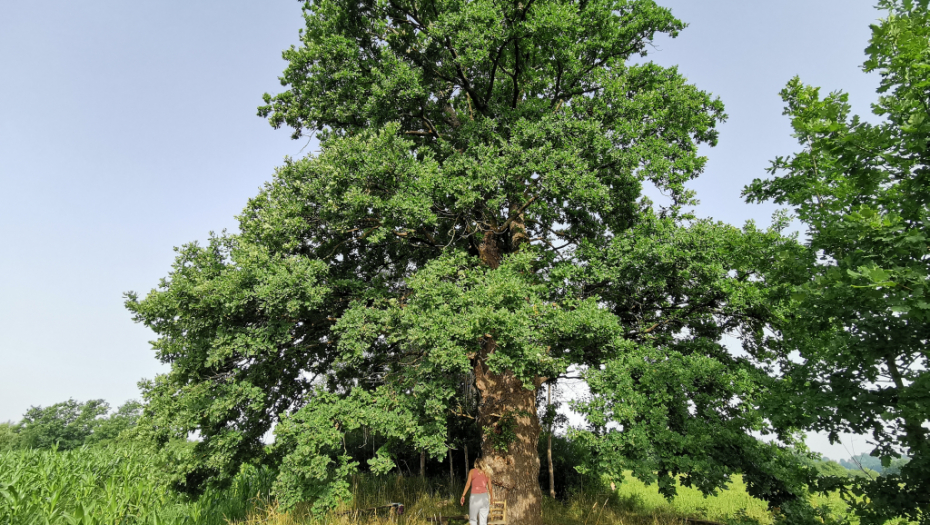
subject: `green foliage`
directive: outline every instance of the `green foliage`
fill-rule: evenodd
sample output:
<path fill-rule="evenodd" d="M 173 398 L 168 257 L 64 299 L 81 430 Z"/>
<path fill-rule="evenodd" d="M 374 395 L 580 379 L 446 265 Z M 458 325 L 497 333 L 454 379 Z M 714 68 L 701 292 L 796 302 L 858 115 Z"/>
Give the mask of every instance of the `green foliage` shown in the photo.
<path fill-rule="evenodd" d="M 85 441 L 86 444 L 94 444 L 109 440 L 115 440 L 121 437 L 128 437 L 128 431 L 136 427 L 142 414 L 143 406 L 141 402 L 134 400 L 130 400 L 119 407 L 115 412 L 100 420 L 93 432 Z"/>
<path fill-rule="evenodd" d="M 749 494 L 741 476 L 737 475 L 731 478 L 725 488 L 715 495 L 705 496 L 700 490 L 679 485 L 673 499 L 664 498 L 655 485 L 647 485 L 634 478 L 628 478 L 618 485 L 616 493 L 619 506 L 626 508 L 631 513 L 658 513 L 704 519 L 733 524 L 742 523 L 758 525 L 763 524 L 769 525 L 774 521 L 765 501 L 753 497 Z"/>
<path fill-rule="evenodd" d="M 822 483 L 826 478 L 835 478 L 830 481 L 835 485 L 837 489 L 843 488 L 848 490 L 853 481 L 847 478 L 863 477 L 872 478 L 879 476 L 881 473 L 864 466 L 860 466 L 853 462 L 849 462 L 845 460 L 833 461 L 826 458 L 821 459 L 816 457 L 804 456 L 799 456 L 799 460 L 805 465 L 814 468 Z M 878 465 L 880 468 L 880 461 Z"/>
<path fill-rule="evenodd" d="M 360 467 L 345 438 L 365 427 L 387 442 L 366 463 L 371 472 L 384 473 L 396 464 L 388 443 L 400 442 L 440 459 L 461 440 L 455 420 L 473 407 L 488 428 L 513 406 L 491 416 L 474 400 L 475 369 L 512 377 L 530 389 L 573 368 L 584 372 L 594 395 L 576 406 L 600 432 L 580 433 L 594 467 L 655 480 L 672 496 L 676 477 L 709 493 L 724 485 L 731 472 L 744 472 L 754 492 L 777 504 L 798 497 L 803 474 L 778 445 L 761 445 L 751 432 L 776 433 L 783 444 L 792 442 L 792 425 L 774 427 L 756 409 L 774 382 L 767 372 L 773 343 L 765 331 L 783 320 L 792 289 L 805 275 L 783 262 L 807 256 L 797 243 L 780 235 L 784 219 L 768 232 L 696 220 L 683 209 L 694 201 L 684 184 L 704 171 L 698 144 L 715 144 L 724 106 L 690 84 L 673 68 L 629 63 L 659 32 L 675 36 L 685 25 L 651 0 L 436 1 L 427 6 L 411 0 L 323 0 L 306 3 L 301 45 L 285 52 L 284 93 L 267 97 L 260 114 L 301 134 L 318 131 L 320 154 L 286 162 L 240 215 L 239 234 L 212 235 L 207 246 L 183 246 L 168 277 L 144 298 L 128 293 L 127 308 L 158 335 L 154 350 L 172 371 L 144 385 L 147 403 L 143 433 L 161 445 L 196 432 L 203 438 L 187 450 L 169 453 L 173 486 L 191 492 L 230 481 L 242 464 L 255 461 L 280 465 L 275 491 L 286 507 L 307 500 L 319 514 L 349 496 L 348 476 Z M 652 184 L 672 199 L 666 208 L 640 197 L 643 184 Z M 726 334 L 741 334 L 747 356 L 735 358 L 721 342 Z M 274 448 L 266 452 L 260 439 L 276 424 Z"/>
<path fill-rule="evenodd" d="M 799 260 L 813 278 L 795 290 L 796 308 L 782 330 L 784 341 L 780 365 L 787 378 L 783 395 L 771 398 L 774 418 L 829 432 L 835 441 L 839 432 L 870 433 L 877 448 L 873 453 L 885 467 L 904 452 L 913 458 L 898 474 L 864 481 L 859 490 L 858 509 L 865 522 L 878 523 L 897 515 L 926 522 L 930 505 L 930 443 L 926 423 L 930 418 L 930 378 L 926 340 L 930 309 L 927 260 L 930 193 L 928 101 L 930 97 L 930 17 L 926 1 L 883 0 L 878 3 L 888 16 L 873 27 L 864 70 L 881 74 L 880 97 L 872 111 L 884 120 L 874 125 L 851 115 L 847 95 L 837 92 L 821 98 L 818 90 L 793 79 L 782 93 L 802 152 L 773 161 L 770 180 L 757 180 L 744 191 L 750 201 L 771 200 L 791 206 L 808 228 L 810 252 L 818 255 L 818 261 Z"/>
<path fill-rule="evenodd" d="M 619 311 L 638 327 L 637 338 L 630 337 L 602 367 L 588 369 L 586 377 L 594 399 L 574 404 L 594 425 L 621 424 L 624 432 L 574 433 L 599 452 L 600 468 L 618 480 L 626 467 L 642 480 L 657 481 L 663 494 L 674 496 L 677 476 L 687 486 L 694 486 L 711 493 L 725 484 L 729 473 L 742 471 L 752 494 L 779 505 L 800 495 L 806 474 L 790 450 L 759 441 L 747 431 L 776 432 L 785 443 L 794 441 L 789 431 L 771 428 L 755 407 L 769 392 L 774 380 L 758 363 L 766 360 L 771 342 L 764 327 L 784 315 L 785 302 L 794 274 L 764 276 L 758 269 L 760 260 L 769 261 L 773 270 L 783 266 L 779 261 L 803 256 L 798 245 L 778 235 L 779 222 L 772 231 L 759 231 L 750 224 L 743 230 L 698 220 L 688 229 L 677 228 L 669 221 L 651 220 L 616 238 L 607 250 L 592 251 L 590 263 L 582 270 L 599 276 L 599 280 L 616 284 L 598 292 L 620 306 Z M 743 346 L 749 357 L 736 357 L 722 345 L 722 335 L 737 329 L 743 333 Z M 658 311 L 641 310 L 641 297 L 662 297 Z M 686 305 L 675 301 L 687 296 Z"/>
<path fill-rule="evenodd" d="M 605 485 L 601 477 L 597 472 L 589 471 L 583 467 L 593 464 L 593 451 L 582 443 L 576 440 L 569 439 L 566 435 L 555 434 L 552 438 L 552 454 L 555 477 L 555 485 L 556 497 L 560 500 L 564 501 L 573 497 L 578 494 L 589 493 L 595 493 L 604 489 Z M 538 450 L 543 467 L 539 476 L 539 483 L 544 488 L 543 492 L 548 493 L 549 483 L 547 461 L 547 436 L 541 436 Z"/>
<path fill-rule="evenodd" d="M 31 448 L 49 448 L 56 447 L 60 450 L 68 450 L 82 446 L 100 424 L 102 419 L 110 410 L 109 404 L 102 400 L 92 400 L 82 403 L 71 399 L 46 407 L 31 407 L 25 414 L 21 423 L 20 438 L 20 445 Z"/>
<path fill-rule="evenodd" d="M 0 453 L 18 448 L 20 441 L 19 428 L 14 422 L 2 422 L 0 425 Z"/>
<path fill-rule="evenodd" d="M 65 402 L 55 404 L 48 407 L 30 407 L 19 424 L 6 423 L 0 424 L 0 451 L 22 448 L 48 449 L 54 447 L 58 450 L 70 450 L 82 446 L 118 439 L 122 433 L 128 440 L 128 431 L 136 426 L 141 415 L 143 406 L 140 402 L 133 400 L 128 401 L 111 414 L 109 404 L 102 400 L 92 400 L 83 403 L 70 399 Z"/>
<path fill-rule="evenodd" d="M 844 467 L 850 470 L 860 470 L 865 469 L 873 471 L 877 473 L 882 473 L 884 469 L 880 458 L 872 456 L 866 453 L 861 453 L 860 455 L 854 456 L 848 460 L 841 460 L 840 464 Z"/>
<path fill-rule="evenodd" d="M 206 494 L 196 501 L 188 501 L 171 493 L 162 474 L 162 465 L 155 461 L 152 451 L 133 446 L 112 444 L 107 446 L 84 447 L 66 451 L 29 449 L 0 453 L 0 523 L 14 525 L 111 525 L 188 524 L 219 525 L 246 514 L 254 505 L 253 498 L 268 494 L 272 478 L 267 470 L 245 468 L 230 489 Z"/>
<path fill-rule="evenodd" d="M 495 424 L 484 428 L 484 440 L 490 442 L 493 449 L 502 453 L 506 453 L 511 445 L 517 438 L 516 430 L 517 420 L 517 412 L 512 410 L 501 415 Z M 524 417 L 528 417 L 528 414 L 518 414 Z"/>
<path fill-rule="evenodd" d="M 837 477 L 848 476 L 852 474 L 849 470 L 841 464 L 834 461 L 816 461 L 814 464 L 819 476 L 835 476 Z"/>
<path fill-rule="evenodd" d="M 753 498 L 746 493 L 745 486 L 737 474 L 718 496 L 705 497 L 698 489 L 679 487 L 679 493 L 671 502 L 658 493 L 655 486 L 648 486 L 635 479 L 628 479 L 613 492 L 600 482 L 583 490 L 579 488 L 564 498 L 543 500 L 542 523 L 548 525 L 680 525 L 685 521 L 712 520 L 730 525 L 771 525 L 775 520 L 764 501 Z M 352 498 L 333 513 L 314 519 L 302 506 L 289 512 L 275 506 L 259 506 L 246 520 L 234 522 L 239 525 L 381 525 L 390 520 L 387 509 L 372 510 L 388 502 L 404 502 L 406 510 L 403 516 L 394 519 L 401 525 L 431 525 L 437 516 L 461 516 L 464 510 L 457 500 L 463 489 L 464 479 L 451 484 L 443 480 L 412 477 L 358 475 L 351 479 Z M 811 501 L 828 519 L 821 523 L 835 523 L 842 519 L 845 507 L 838 497 L 818 498 Z M 828 505 L 833 511 L 823 512 Z"/>
<path fill-rule="evenodd" d="M 894 475 L 900 475 L 901 469 L 905 466 L 910 462 L 910 458 L 898 458 L 894 459 L 890 462 L 889 466 L 883 469 L 883 474 Z"/>
<path fill-rule="evenodd" d="M 222 483 L 231 480 L 244 460 L 262 458 L 265 453 L 261 439 L 279 415 L 309 391 L 313 375 L 326 372 L 328 343 L 320 340 L 322 326 L 328 326 L 327 312 L 313 309 L 323 306 L 328 290 L 317 284 L 317 278 L 324 270 L 323 265 L 304 256 L 269 253 L 232 237 L 212 237 L 208 247 L 189 245 L 180 250 L 170 282 L 164 281 L 165 293 L 152 293 L 141 308 L 130 293 L 129 306 L 142 318 L 151 319 L 161 336 L 154 345 L 160 359 L 172 364 L 172 373 L 141 384 L 147 403 L 148 423 L 140 434 L 161 444 L 187 439 L 189 434 L 198 430 L 203 438 L 189 450 L 165 449 L 171 460 L 174 487 L 193 492 L 199 491 L 204 480 L 212 478 Z"/>
<path fill-rule="evenodd" d="M 847 460 L 840 460 L 839 464 L 850 471 L 852 475 L 874 479 L 876 477 L 882 475 L 899 475 L 901 467 L 909 463 L 910 458 L 906 457 L 892 459 L 887 466 L 883 465 L 882 458 L 862 453 Z"/>

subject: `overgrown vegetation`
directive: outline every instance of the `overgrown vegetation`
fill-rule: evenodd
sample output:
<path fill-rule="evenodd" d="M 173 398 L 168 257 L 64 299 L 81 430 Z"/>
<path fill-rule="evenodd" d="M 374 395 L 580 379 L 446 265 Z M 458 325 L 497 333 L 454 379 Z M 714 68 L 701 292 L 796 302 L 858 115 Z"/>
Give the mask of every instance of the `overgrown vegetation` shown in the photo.
<path fill-rule="evenodd" d="M 314 516 L 306 504 L 285 512 L 269 494 L 274 477 L 271 471 L 248 466 L 235 477 L 230 487 L 208 490 L 194 501 L 171 491 L 158 463 L 148 451 L 135 446 L 110 444 L 69 450 L 23 450 L 0 453 L 0 525 L 218 525 L 230 523 L 241 525 L 365 525 L 386 522 L 391 512 L 384 506 L 394 502 L 405 504 L 405 513 L 395 522 L 399 525 L 426 525 L 431 517 L 464 515 L 465 509 L 456 501 L 463 488 L 461 476 L 451 481 L 445 476 L 427 478 L 393 474 L 384 476 L 356 475 L 350 481 L 351 498 L 326 516 Z M 710 519 L 728 523 L 769 524 L 776 520 L 763 501 L 750 497 L 738 476 L 718 495 L 705 499 L 699 490 L 680 487 L 678 495 L 669 502 L 655 488 L 630 477 L 613 492 L 605 481 L 591 479 L 567 487 L 559 499 L 544 498 L 542 516 L 546 525 L 685 525 L 685 519 Z M 845 506 L 836 498 L 812 500 L 817 505 L 828 503 L 841 512 L 831 515 L 842 519 Z"/>
<path fill-rule="evenodd" d="M 384 506 L 392 502 L 404 503 L 407 511 L 398 523 L 425 524 L 430 517 L 463 515 L 464 509 L 456 503 L 466 471 L 462 450 L 442 461 L 428 460 L 423 477 L 412 467 L 420 453 L 400 442 L 391 447 L 398 465 L 408 466 L 385 476 L 368 474 L 353 476 L 348 489 L 352 496 L 326 516 L 313 515 L 308 505 L 302 503 L 286 513 L 271 494 L 276 471 L 246 465 L 228 487 L 210 487 L 197 499 L 174 492 L 161 462 L 129 427 L 117 440 L 99 440 L 96 444 L 63 451 L 55 445 L 46 449 L 22 448 L 0 453 L 0 525 L 165 524 L 316 524 L 329 523 L 351 525 L 378 523 L 390 513 Z M 709 519 L 723 522 L 768 524 L 786 517 L 770 511 L 766 503 L 749 495 L 740 476 L 735 476 L 723 492 L 706 499 L 699 490 L 676 483 L 676 496 L 670 500 L 660 494 L 657 485 L 647 485 L 628 474 L 617 490 L 610 490 L 610 482 L 592 471 L 584 473 L 575 468 L 591 463 L 592 450 L 562 434 L 553 436 L 552 445 L 557 499 L 544 499 L 542 518 L 545 524 L 626 523 L 683 525 L 683 519 Z M 835 494 L 829 497 L 811 495 L 812 511 L 833 520 L 846 517 L 846 504 Z M 372 433 L 349 433 L 345 448 L 361 455 L 367 450 L 374 456 L 380 438 Z M 832 461 L 803 460 L 823 475 L 848 476 L 857 474 Z M 179 457 L 191 452 L 193 443 L 181 442 L 169 443 L 170 456 Z M 66 419 L 68 411 L 33 408 L 30 413 L 42 412 Z M 49 415 L 44 428 L 55 429 L 62 427 Z M 540 439 L 539 454 L 545 458 L 547 439 Z M 539 484 L 548 486 L 548 473 L 542 473 Z M 23 426 L 6 424 L 8 430 Z M 474 425 L 472 439 L 478 439 Z"/>
<path fill-rule="evenodd" d="M 77 448 L 67 451 L 26 449 L 0 453 L 0 525 L 134 525 L 163 524 L 218 525 L 246 515 L 262 497 L 267 498 L 273 478 L 270 471 L 247 466 L 234 479 L 229 487 L 221 490 L 209 489 L 198 500 L 189 500 L 170 489 L 162 472 L 163 466 L 156 462 L 150 450 L 128 444 L 111 444 Z"/>
<path fill-rule="evenodd" d="M 630 477 L 613 491 L 607 483 L 572 492 L 565 497 L 557 499 L 544 498 L 541 518 L 546 525 L 686 525 L 690 522 L 711 521 L 733 525 L 768 525 L 784 522 L 786 516 L 769 510 L 766 503 L 749 495 L 740 476 L 736 476 L 718 495 L 706 497 L 697 489 L 681 487 L 677 496 L 670 501 L 661 495 L 655 485 L 650 486 Z M 258 506 L 245 520 L 238 521 L 238 525 L 290 525 L 331 524 L 345 525 L 385 523 L 391 511 L 384 507 L 386 502 L 404 502 L 406 513 L 395 522 L 402 525 L 425 525 L 438 516 L 462 516 L 466 511 L 456 500 L 462 489 L 461 482 L 392 476 L 359 476 L 352 479 L 351 490 L 353 497 L 351 505 L 345 505 L 323 518 L 315 517 L 305 505 L 289 512 L 274 504 Z M 821 523 L 845 523 L 848 518 L 844 502 L 835 494 L 827 497 L 811 496 L 810 501 Z"/>

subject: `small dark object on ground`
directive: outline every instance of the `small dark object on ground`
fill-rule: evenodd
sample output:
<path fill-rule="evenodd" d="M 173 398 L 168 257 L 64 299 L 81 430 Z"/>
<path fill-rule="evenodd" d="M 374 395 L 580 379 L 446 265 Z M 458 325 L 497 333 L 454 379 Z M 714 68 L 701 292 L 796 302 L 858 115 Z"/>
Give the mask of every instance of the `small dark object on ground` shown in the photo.
<path fill-rule="evenodd" d="M 391 503 L 390 504 L 379 506 L 353 510 L 337 513 L 337 515 L 345 515 L 364 512 L 376 512 L 382 509 L 390 509 L 390 514 L 398 516 L 404 514 L 405 508 L 403 503 Z"/>

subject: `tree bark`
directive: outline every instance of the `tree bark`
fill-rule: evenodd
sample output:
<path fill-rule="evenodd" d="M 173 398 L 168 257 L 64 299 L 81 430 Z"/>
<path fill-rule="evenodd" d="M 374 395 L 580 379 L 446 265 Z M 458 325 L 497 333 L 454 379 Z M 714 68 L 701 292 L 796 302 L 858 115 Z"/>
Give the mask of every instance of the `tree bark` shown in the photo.
<path fill-rule="evenodd" d="M 492 269 L 497 269 L 502 259 L 501 249 L 497 235 L 491 232 L 485 232 L 483 237 L 479 242 L 478 247 L 479 259 Z"/>
<path fill-rule="evenodd" d="M 425 478 L 426 458 L 426 453 L 424 449 L 420 454 L 420 468 L 419 475 L 421 478 Z"/>
<path fill-rule="evenodd" d="M 511 235 L 511 243 L 512 249 L 517 250 L 522 245 L 529 242 L 529 238 L 526 233 L 525 219 L 525 215 L 522 210 L 522 206 L 513 203 L 510 208 L 511 213 L 514 214 L 513 219 L 509 227 Z M 532 202 L 535 198 L 535 197 L 529 201 Z"/>
<path fill-rule="evenodd" d="M 549 487 L 550 497 L 555 498 L 554 477 L 554 471 L 552 455 L 552 437 L 553 427 L 551 423 L 550 423 L 548 431 L 547 456 L 548 458 L 549 482 Z M 549 383 L 547 391 L 547 411 L 551 405 L 552 383 Z"/>
<path fill-rule="evenodd" d="M 483 362 L 494 350 L 497 346 L 492 338 L 486 338 L 476 369 L 476 384 L 481 395 L 478 417 L 482 431 L 482 453 L 495 484 L 502 483 L 507 489 L 495 488 L 495 499 L 506 498 L 509 523 L 524 525 L 542 525 L 541 513 L 542 493 L 538 480 L 540 463 L 537 447 L 540 430 L 540 424 L 536 408 L 535 384 L 528 389 L 508 371 L 501 374 L 494 373 Z M 513 416 L 515 437 L 504 452 L 494 448 L 495 441 L 487 435 L 500 429 L 500 420 Z"/>
<path fill-rule="evenodd" d="M 464 447 L 465 468 L 464 477 L 464 478 L 467 482 L 467 478 L 469 471 L 470 473 L 470 465 L 468 453 L 468 448 L 467 443 Z"/>
<path fill-rule="evenodd" d="M 521 525 L 542 525 L 542 491 L 539 484 L 540 460 L 537 447 L 540 434 L 540 424 L 537 413 L 535 389 L 541 385 L 539 378 L 534 378 L 534 384 L 525 385 L 509 371 L 494 373 L 486 364 L 487 359 L 498 348 L 492 334 L 486 334 L 476 360 L 475 381 L 480 396 L 477 421 L 482 432 L 482 456 L 495 484 L 502 484 L 504 489 L 495 486 L 495 499 L 505 499 L 507 503 L 508 522 Z M 497 269 L 502 261 L 504 244 L 502 236 L 487 231 L 478 245 L 479 258 L 491 269 Z M 511 213 L 515 215 L 509 227 L 510 249 L 514 251 L 527 242 L 523 214 L 517 206 L 511 206 Z M 504 451 L 495 448 L 495 440 L 489 437 L 489 433 L 502 432 L 501 419 L 513 418 L 515 436 Z"/>

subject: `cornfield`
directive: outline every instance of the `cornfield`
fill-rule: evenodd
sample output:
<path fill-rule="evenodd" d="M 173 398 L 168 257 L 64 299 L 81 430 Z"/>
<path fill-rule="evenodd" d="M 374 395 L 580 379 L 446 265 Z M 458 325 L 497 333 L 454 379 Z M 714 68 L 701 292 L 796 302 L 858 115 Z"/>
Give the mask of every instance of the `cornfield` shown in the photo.
<path fill-rule="evenodd" d="M 148 455 L 140 449 L 129 446 L 109 446 L 77 449 L 65 452 L 50 450 L 19 450 L 0 454 L 0 525 L 218 525 L 245 516 L 255 506 L 256 498 L 267 494 L 273 477 L 267 470 L 245 469 L 229 489 L 206 493 L 195 501 L 189 501 L 171 491 L 159 475 L 159 470 Z"/>

